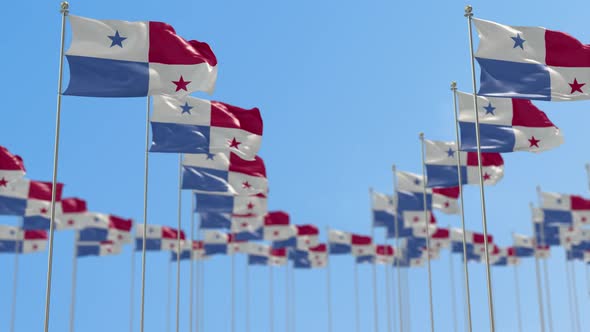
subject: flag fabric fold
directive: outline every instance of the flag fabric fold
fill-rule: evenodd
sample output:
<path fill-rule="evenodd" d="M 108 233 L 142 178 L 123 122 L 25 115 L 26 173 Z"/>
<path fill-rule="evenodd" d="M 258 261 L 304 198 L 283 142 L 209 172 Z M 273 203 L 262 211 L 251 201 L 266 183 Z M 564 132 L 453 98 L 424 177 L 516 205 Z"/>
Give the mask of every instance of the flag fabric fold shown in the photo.
<path fill-rule="evenodd" d="M 9 182 L 19 179 L 25 176 L 26 172 L 22 158 L 20 156 L 12 154 L 6 147 L 0 146 L 0 187 L 6 187 Z"/>
<path fill-rule="evenodd" d="M 151 251 L 163 251 L 167 250 L 174 251 L 178 251 L 177 239 L 178 235 L 178 230 L 167 226 L 155 225 L 147 225 L 146 250 Z M 136 251 L 141 251 L 143 247 L 143 231 L 144 227 L 143 224 L 136 224 L 136 234 L 135 238 L 136 242 Z M 185 236 L 185 232 L 180 230 L 181 248 L 184 246 Z"/>

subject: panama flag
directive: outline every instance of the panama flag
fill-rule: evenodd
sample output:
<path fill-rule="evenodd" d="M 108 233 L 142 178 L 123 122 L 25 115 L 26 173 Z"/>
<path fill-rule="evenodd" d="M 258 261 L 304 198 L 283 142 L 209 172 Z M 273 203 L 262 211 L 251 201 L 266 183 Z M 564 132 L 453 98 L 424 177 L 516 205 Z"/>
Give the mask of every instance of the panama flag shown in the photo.
<path fill-rule="evenodd" d="M 475 56 L 481 67 L 481 80 L 479 94 L 490 96 L 557 101 L 576 101 L 590 98 L 590 92 L 587 85 L 590 81 L 590 48 L 568 34 L 539 27 L 508 26 L 489 21 L 474 19 L 475 24 L 480 40 L 478 49 Z"/>
<path fill-rule="evenodd" d="M 242 215 L 245 214 L 266 215 L 267 211 L 267 199 L 265 195 L 260 193 L 255 195 L 246 196 L 221 195 L 201 193 L 195 193 L 196 205 L 195 212 L 200 213 L 221 213 Z"/>
<path fill-rule="evenodd" d="M 317 227 L 309 224 L 303 225 L 295 225 L 294 227 L 296 235 L 288 238 L 284 240 L 277 240 L 272 243 L 273 248 L 284 248 L 291 247 L 295 248 L 299 250 L 307 250 L 308 248 L 317 246 L 319 241 L 319 231 Z"/>
<path fill-rule="evenodd" d="M 265 217 L 264 221 L 263 238 L 267 241 L 284 241 L 296 236 L 297 232 L 297 228 L 290 225 L 290 215 L 283 211 L 273 211 L 268 213 Z"/>
<path fill-rule="evenodd" d="M 427 209 L 427 215 L 431 223 L 435 223 L 435 218 L 431 212 L 432 208 L 432 188 L 426 188 L 426 195 L 424 195 L 424 180 L 423 176 L 408 172 L 396 171 L 397 183 L 396 194 L 398 215 L 404 223 L 404 227 L 413 227 L 425 224 L 425 217 L 424 210 Z M 426 202 L 424 198 L 426 196 Z"/>
<path fill-rule="evenodd" d="M 47 243 L 47 232 L 43 230 L 22 230 L 18 227 L 5 225 L 0 225 L 0 253 L 31 253 L 43 251 L 45 250 Z"/>
<path fill-rule="evenodd" d="M 373 227 L 393 227 L 395 221 L 396 215 L 396 200 L 391 196 L 377 192 L 371 190 L 372 200 Z"/>
<path fill-rule="evenodd" d="M 553 224 L 565 224 L 577 226 L 586 225 L 590 223 L 590 200 L 577 195 L 571 195 L 556 193 L 544 192 L 540 192 L 542 217 L 544 223 Z"/>
<path fill-rule="evenodd" d="M 528 100 L 486 97 L 478 96 L 477 98 L 480 129 L 481 152 L 514 152 L 519 151 L 540 152 L 552 149 L 561 145 L 564 141 L 559 129 L 552 123 L 546 115 Z M 473 108 L 473 95 L 458 91 L 460 129 L 461 133 L 461 150 L 473 152 L 477 150 L 475 130 L 475 116 Z"/>
<path fill-rule="evenodd" d="M 76 253 L 77 257 L 98 256 L 103 256 L 116 255 L 121 253 L 122 249 L 122 244 L 112 241 L 90 242 L 84 242 L 78 241 L 76 247 Z"/>
<path fill-rule="evenodd" d="M 453 187 L 459 185 L 459 179 L 457 165 L 457 158 L 460 157 L 461 161 L 460 169 L 462 184 L 472 184 L 479 185 L 478 157 L 476 152 L 465 152 L 457 151 L 457 146 L 455 142 L 449 142 L 425 140 L 426 156 L 425 160 L 427 175 L 427 183 L 428 187 Z M 482 168 L 484 184 L 489 185 L 495 184 L 504 176 L 504 162 L 502 156 L 498 153 L 482 153 Z"/>
<path fill-rule="evenodd" d="M 375 248 L 376 256 L 375 254 L 377 264 L 390 265 L 394 263 L 395 254 L 394 256 L 395 251 L 393 247 L 390 245 L 376 245 Z"/>
<path fill-rule="evenodd" d="M 66 54 L 70 70 L 70 83 L 64 94 L 69 95 L 99 97 L 136 97 L 162 94 L 173 95 L 187 95 L 195 91 L 213 92 L 217 75 L 217 59 L 208 44 L 196 41 L 187 41 L 180 37 L 170 25 L 160 22 L 133 22 L 113 20 L 99 20 L 69 15 L 72 32 L 72 42 Z"/>
<path fill-rule="evenodd" d="M 478 253 L 485 252 L 485 238 L 483 234 L 470 231 L 466 231 L 465 234 L 466 242 L 468 249 L 473 249 L 473 252 Z M 457 253 L 463 253 L 463 232 L 461 229 L 453 228 L 450 232 L 450 236 L 452 248 L 452 252 Z M 488 234 L 487 236 L 488 244 L 490 246 L 493 242 L 493 236 Z"/>
<path fill-rule="evenodd" d="M 56 225 L 56 229 L 60 230 L 73 229 L 79 229 L 85 226 L 85 223 L 87 219 L 87 206 L 86 201 L 79 198 L 65 198 L 56 203 L 56 217 L 57 221 Z"/>
<path fill-rule="evenodd" d="M 224 154 L 220 153 L 215 155 L 199 154 L 184 154 L 183 168 L 182 189 L 189 189 L 199 193 L 205 193 L 228 194 L 242 196 L 249 196 L 259 194 L 266 194 L 268 190 L 265 165 L 263 160 L 258 156 L 253 160 L 244 160 L 234 153 L 230 153 L 229 157 Z"/>
<path fill-rule="evenodd" d="M 203 260 L 207 258 L 204 251 L 203 241 L 192 240 L 194 241 L 185 241 L 182 249 L 180 255 L 180 260 Z M 175 263 L 178 259 L 178 253 L 172 250 L 171 255 L 171 261 Z"/>
<path fill-rule="evenodd" d="M 247 244 L 245 253 L 248 255 L 248 265 L 261 265 L 265 266 L 268 265 L 271 250 L 270 246 L 263 244 L 251 242 Z"/>
<path fill-rule="evenodd" d="M 36 181 L 23 178 L 10 182 L 4 187 L 0 187 L 0 215 L 14 215 L 23 216 L 23 229 L 49 229 L 49 222 L 51 214 L 52 183 Z M 56 193 L 56 205 L 62 199 L 61 195 L 63 188 L 63 184 L 58 183 Z"/>
<path fill-rule="evenodd" d="M 317 246 L 311 247 L 306 250 L 296 250 L 293 256 L 295 268 L 304 269 L 322 268 L 326 266 L 328 258 L 327 253 L 328 253 L 326 244 L 318 244 Z"/>
<path fill-rule="evenodd" d="M 359 235 L 347 232 L 336 230 L 329 230 L 328 237 L 328 242 L 329 250 L 330 254 L 352 254 L 357 256 L 366 253 L 370 252 L 369 247 L 373 246 L 371 237 Z"/>
<path fill-rule="evenodd" d="M 550 246 L 546 245 L 539 245 L 536 247 L 535 256 L 536 258 L 545 259 L 549 258 L 550 256 Z"/>
<path fill-rule="evenodd" d="M 534 255 L 534 239 L 531 237 L 519 234 L 513 234 L 513 246 L 515 253 L 516 257 L 530 257 Z"/>
<path fill-rule="evenodd" d="M 147 225 L 146 250 L 153 251 L 161 251 L 165 250 L 178 251 L 178 230 L 170 227 L 158 225 Z M 136 251 L 141 251 L 143 246 L 143 232 L 144 228 L 143 224 L 136 224 Z M 181 247 L 184 246 L 185 236 L 184 231 L 180 231 Z"/>
<path fill-rule="evenodd" d="M 235 237 L 236 241 L 248 241 L 263 240 L 263 234 L 264 216 L 259 216 L 245 215 L 243 216 L 233 216 L 230 230 Z"/>
<path fill-rule="evenodd" d="M 23 160 L 20 156 L 12 154 L 6 147 L 0 146 L 0 187 L 6 187 L 9 182 L 22 178 L 26 173 Z"/>
<path fill-rule="evenodd" d="M 88 242 L 92 242 L 113 241 L 121 243 L 132 243 L 131 229 L 133 225 L 133 221 L 130 219 L 126 219 L 110 214 L 106 214 L 90 212 L 85 215 L 87 216 L 79 233 L 79 241 Z"/>
<path fill-rule="evenodd" d="M 204 232 L 204 239 L 203 243 L 204 249 L 206 255 L 214 255 L 218 254 L 227 255 L 232 255 L 235 253 L 247 253 L 249 243 L 246 241 L 238 241 L 234 235 L 218 231 L 208 231 L 210 230 Z"/>
<path fill-rule="evenodd" d="M 180 99 L 163 95 L 153 97 L 154 103 L 154 110 L 151 118 L 152 134 L 152 141 L 151 152 L 163 152 L 205 154 L 227 153 L 230 151 L 247 160 L 254 159 L 260 147 L 263 129 L 263 124 L 260 112 L 257 108 L 249 110 L 219 102 L 187 97 Z"/>
<path fill-rule="evenodd" d="M 441 211 L 446 214 L 459 214 L 460 210 L 459 205 L 459 200 L 460 190 L 458 186 L 457 187 L 441 188 L 432 188 L 432 203 L 433 208 Z"/>

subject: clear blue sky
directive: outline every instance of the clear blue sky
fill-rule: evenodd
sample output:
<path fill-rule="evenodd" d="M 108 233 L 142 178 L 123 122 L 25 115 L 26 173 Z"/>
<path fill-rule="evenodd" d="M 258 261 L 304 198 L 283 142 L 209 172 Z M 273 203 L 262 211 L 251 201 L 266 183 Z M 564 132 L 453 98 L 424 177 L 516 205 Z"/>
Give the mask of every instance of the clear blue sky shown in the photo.
<path fill-rule="evenodd" d="M 269 207 L 289 211 L 294 223 L 315 223 L 324 231 L 327 226 L 368 234 L 370 218 L 368 188 L 391 193 L 391 163 L 403 170 L 421 171 L 418 132 L 424 131 L 428 139 L 453 140 L 454 134 L 450 81 L 456 80 L 460 89 L 470 91 L 470 75 L 467 26 L 463 13 L 464 1 L 279 1 L 102 1 L 71 1 L 71 13 L 100 19 L 155 20 L 171 23 L 180 35 L 210 43 L 219 60 L 219 78 L 213 98 L 244 107 L 260 107 L 266 125 L 261 155 L 266 161 L 271 192 Z M 112 213 L 141 220 L 142 208 L 145 99 L 101 99 L 64 97 L 59 179 L 66 184 L 65 195 L 86 198 L 92 211 Z M 23 156 L 31 179 L 51 179 L 60 22 L 59 1 L 13 1 L 4 7 L 0 42 L 3 46 L 1 92 L 2 100 L 0 144 Z M 590 134 L 582 123 L 590 123 L 589 103 L 537 103 L 564 132 L 566 143 L 558 149 L 538 155 L 523 153 L 505 154 L 505 179 L 487 190 L 489 230 L 500 245 L 510 245 L 510 232 L 531 233 L 529 201 L 536 201 L 535 185 L 547 190 L 588 195 L 584 163 L 590 161 L 587 149 Z M 127 247 L 121 256 L 83 259 L 79 263 L 77 326 L 79 331 L 127 331 L 128 319 L 131 248 Z M 571 33 L 583 41 L 590 42 L 587 20 L 589 2 L 503 1 L 473 3 L 475 16 L 513 25 L 539 25 Z M 17 331 L 38 331 L 42 329 L 46 265 L 45 253 L 21 258 Z M 177 156 L 151 155 L 149 222 L 176 225 Z M 325 331 L 325 273 L 321 271 L 296 271 L 298 331 Z M 206 263 L 206 331 L 229 331 L 229 258 L 217 257 Z M 56 233 L 51 331 L 67 331 L 73 233 Z M 147 273 L 146 331 L 165 331 L 167 253 L 149 253 Z M 353 331 L 354 324 L 352 257 L 340 257 L 333 259 L 334 331 Z M 493 275 L 498 331 L 517 331 L 512 268 L 494 268 Z M 563 249 L 554 249 L 549 262 L 555 326 L 564 331 L 570 329 Z M 448 252 L 433 264 L 435 319 L 439 331 L 451 331 Z M 428 328 L 426 268 L 409 271 L 413 331 L 424 331 Z M 520 268 L 523 317 L 525 331 L 537 330 L 537 308 L 533 261 L 525 260 Z M 252 268 L 252 331 L 267 331 L 267 270 Z M 475 331 L 485 331 L 488 325 L 484 265 L 470 265 Z M 13 261 L 12 255 L 1 255 L 0 266 L 0 330 L 8 330 Z M 369 267 L 361 268 L 362 331 L 372 331 L 371 273 Z M 466 189 L 466 216 L 469 229 L 481 230 L 478 188 Z M 276 327 L 283 330 L 284 302 L 284 275 L 282 269 L 275 274 Z M 580 313 L 590 310 L 583 265 L 576 263 Z M 182 324 L 186 331 L 188 308 L 188 267 L 183 270 Z M 455 257 L 458 305 L 462 310 L 460 257 Z M 437 214 L 441 225 L 459 226 L 459 218 Z M 184 194 L 183 224 L 189 229 L 189 193 Z M 238 331 L 244 331 L 244 314 L 238 314 Z M 244 303 L 243 290 L 238 291 L 238 312 Z M 0 217 L 2 223 L 17 224 L 17 218 Z M 237 257 L 238 272 L 244 271 L 244 257 Z M 380 310 L 380 330 L 385 331 L 384 310 Z M 582 326 L 590 326 L 590 318 L 582 314 Z M 379 287 L 384 285 L 383 272 L 380 268 Z M 139 259 L 135 284 L 139 285 Z M 385 298 L 381 295 L 378 301 L 383 309 Z"/>

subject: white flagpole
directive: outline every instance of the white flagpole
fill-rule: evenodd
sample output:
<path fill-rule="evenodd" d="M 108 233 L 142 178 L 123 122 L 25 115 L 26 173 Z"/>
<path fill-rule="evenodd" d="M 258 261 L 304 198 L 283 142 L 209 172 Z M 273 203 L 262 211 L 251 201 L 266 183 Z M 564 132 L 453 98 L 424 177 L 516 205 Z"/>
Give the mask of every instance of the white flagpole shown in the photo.
<path fill-rule="evenodd" d="M 570 262 L 565 262 L 568 264 L 568 268 L 572 271 L 570 273 L 572 281 L 572 293 L 573 297 L 572 302 L 574 308 L 575 314 L 576 319 L 575 320 L 577 332 L 581 332 L 580 318 L 579 313 L 577 290 L 575 271 L 575 266 L 573 261 L 568 261 Z"/>
<path fill-rule="evenodd" d="M 290 318 L 290 310 L 289 295 L 290 291 L 289 286 L 289 264 L 287 259 L 287 262 L 285 266 L 285 317 L 285 332 L 289 332 L 290 324 L 289 326 Z M 287 249 L 287 258 L 289 255 L 289 249 Z"/>
<path fill-rule="evenodd" d="M 331 282 L 331 259 L 329 251 L 329 247 L 327 251 L 326 268 L 326 279 L 327 299 L 327 303 L 328 325 L 328 332 L 333 332 L 332 311 L 332 305 Z M 330 227 L 327 225 L 326 230 L 329 237 L 330 231 Z"/>
<path fill-rule="evenodd" d="M 545 282 L 545 288 L 547 303 L 548 320 L 549 328 L 549 332 L 553 332 L 553 325 L 551 299 L 549 281 L 549 276 L 547 268 L 547 263 L 545 258 L 542 262 L 543 266 L 543 270 Z M 544 224 L 541 228 L 541 239 L 544 246 L 546 244 Z M 537 186 L 536 189 L 540 205 L 541 203 L 541 190 L 540 186 Z"/>
<path fill-rule="evenodd" d="M 426 185 L 426 173 L 425 158 L 424 137 L 424 133 L 420 133 L 419 136 L 421 143 L 422 169 L 423 181 L 424 216 L 425 220 L 424 222 L 426 234 L 427 265 L 428 277 L 429 304 L 430 316 L 430 330 L 434 332 L 435 328 L 432 293 L 432 274 L 431 270 L 430 247 L 430 234 L 429 230 L 430 222 L 428 215 Z"/>
<path fill-rule="evenodd" d="M 570 316 L 571 327 L 572 331 L 577 331 L 576 325 L 574 324 L 575 320 L 575 313 L 573 305 L 572 291 L 570 274 L 569 267 L 567 260 L 567 256 L 566 258 L 565 263 L 565 269 L 566 283 L 568 291 L 568 304 Z"/>
<path fill-rule="evenodd" d="M 356 332 L 360 332 L 360 318 L 359 297 L 359 291 L 358 270 L 358 264 L 355 257 L 353 257 L 354 261 L 354 285 L 355 307 L 355 320 Z"/>
<path fill-rule="evenodd" d="M 384 265 L 385 281 L 386 295 L 387 323 L 387 332 L 393 332 L 392 316 L 391 295 L 391 282 L 390 265 L 386 262 Z M 385 238 L 384 242 L 387 246 L 387 237 L 385 234 Z"/>
<path fill-rule="evenodd" d="M 535 234 L 534 244 L 535 248 L 534 251 L 536 279 L 537 287 L 538 298 L 540 326 L 540 331 L 543 332 L 545 331 L 545 324 L 543 304 L 543 298 L 541 276 L 539 258 L 537 255 L 537 249 L 539 245 L 536 239 L 534 218 L 532 218 L 533 234 Z M 531 214 L 534 215 L 534 208 L 533 203 L 529 203 Z"/>
<path fill-rule="evenodd" d="M 518 270 L 518 266 L 516 263 L 513 267 L 514 272 L 515 292 L 516 305 L 517 313 L 518 331 L 521 332 L 523 331 L 522 326 L 521 308 L 520 293 L 519 281 Z"/>
<path fill-rule="evenodd" d="M 45 306 L 44 321 L 44 331 L 49 332 L 50 305 L 51 291 L 53 256 L 54 224 L 56 214 L 55 209 L 57 189 L 58 158 L 59 154 L 60 131 L 61 113 L 62 86 L 63 78 L 63 67 L 64 49 L 65 35 L 66 17 L 69 13 L 69 2 L 63 1 L 60 5 L 60 12 L 62 15 L 61 30 L 60 53 L 57 97 L 56 118 L 56 122 L 54 147 L 51 204 L 51 213 L 49 233 L 47 273 L 46 284 Z"/>
<path fill-rule="evenodd" d="M 181 254 L 183 249 L 181 243 L 182 214 L 182 154 L 178 154 L 178 160 L 179 164 L 178 183 L 177 225 L 177 246 L 176 250 L 177 254 L 176 289 L 176 325 L 176 332 L 180 332 L 180 288 L 181 260 Z M 192 246 L 191 251 L 192 253 Z"/>
<path fill-rule="evenodd" d="M 456 289 L 455 285 L 454 266 L 452 251 L 449 251 L 449 264 L 450 270 L 451 292 L 451 303 L 452 313 L 453 327 L 453 331 L 457 332 L 458 330 L 457 310 L 456 309 Z M 450 231 L 450 224 L 449 226 L 448 225 Z"/>
<path fill-rule="evenodd" d="M 134 244 L 131 248 L 131 255 L 130 284 L 130 288 L 129 321 L 129 332 L 133 332 L 134 330 L 133 324 L 134 322 L 134 298 L 135 276 L 135 251 Z"/>
<path fill-rule="evenodd" d="M 588 294 L 590 297 L 590 279 L 589 264 L 587 263 L 585 263 L 585 268 L 587 283 L 587 288 Z"/>
<path fill-rule="evenodd" d="M 457 84 L 453 81 L 451 84 L 451 89 L 453 93 L 453 105 L 454 109 L 455 125 L 457 157 L 457 166 L 459 185 L 460 202 L 461 208 L 460 212 L 462 232 L 463 256 L 464 283 L 465 293 L 466 313 L 468 326 L 468 331 L 472 332 L 471 302 L 469 280 L 469 272 L 468 268 L 466 231 L 464 211 L 464 202 L 462 186 L 463 181 L 462 177 L 461 166 L 460 143 L 459 125 L 458 116 L 456 91 L 457 93 Z"/>
<path fill-rule="evenodd" d="M 482 223 L 484 239 L 486 273 L 488 300 L 489 312 L 490 330 L 491 332 L 495 331 L 493 296 L 490 265 L 487 232 L 487 222 L 485 198 L 482 164 L 480 137 L 479 118 L 477 101 L 477 97 L 475 65 L 473 45 L 472 26 L 472 8 L 469 4 L 465 9 L 465 17 L 467 17 L 470 49 L 470 54 L 472 77 L 473 95 L 473 99 L 475 118 L 475 129 L 477 148 L 478 166 L 481 204 L 482 218 Z"/>
<path fill-rule="evenodd" d="M 172 274 L 172 261 L 168 262 L 168 267 L 167 284 L 168 282 L 167 289 L 167 296 L 166 315 L 166 331 L 170 332 L 171 326 L 171 300 Z"/>
<path fill-rule="evenodd" d="M 274 332 L 274 292 L 273 287 L 274 289 L 273 282 L 274 277 L 273 274 L 273 268 L 272 264 L 269 264 L 269 317 L 269 330 L 270 332 Z"/>
<path fill-rule="evenodd" d="M 296 332 L 296 325 L 297 321 L 296 316 L 297 311 L 296 300 L 296 293 L 295 286 L 296 288 L 295 279 L 295 269 L 294 265 L 293 265 L 290 271 L 291 275 L 291 285 L 292 297 L 291 295 L 292 301 L 292 319 L 291 317 L 292 324 L 292 328 L 293 332 Z"/>
<path fill-rule="evenodd" d="M 70 313 L 69 330 L 70 332 L 74 332 L 75 328 L 75 315 L 76 295 L 77 273 L 77 265 L 78 261 L 77 256 L 77 248 L 79 235 L 79 231 L 76 230 L 74 241 L 73 257 L 72 264 L 72 270 L 71 293 Z"/>
<path fill-rule="evenodd" d="M 150 111 L 150 99 L 149 95 L 146 99 L 146 112 L 145 143 L 144 178 L 143 216 L 143 223 L 142 246 L 142 262 L 141 285 L 140 308 L 140 332 L 144 332 L 145 305 L 146 261 L 146 245 L 148 222 L 147 224 L 148 208 L 148 196 L 149 154 L 150 138 L 149 140 L 150 128 L 150 123 L 149 119 Z"/>
<path fill-rule="evenodd" d="M 374 331 L 377 332 L 379 331 L 378 305 L 377 286 L 377 274 L 376 261 L 374 261 L 372 265 L 372 286 L 373 290 L 374 322 Z M 371 221 L 371 240 L 374 245 L 374 236 L 375 230 L 374 225 Z M 370 200 L 372 200 L 373 193 L 373 189 L 370 187 Z M 370 207 L 370 220 L 372 220 L 372 210 Z M 373 254 L 376 255 L 376 253 Z"/>
<path fill-rule="evenodd" d="M 200 320 L 199 322 L 201 327 L 200 331 L 205 331 L 205 306 L 206 308 L 205 301 L 205 293 L 204 295 L 205 287 L 205 260 L 201 260 L 200 263 L 200 280 L 199 293 L 198 295 L 200 299 Z M 202 241 L 203 239 L 202 232 L 203 231 L 199 230 L 200 235 L 199 237 Z"/>
<path fill-rule="evenodd" d="M 195 198 L 191 191 L 191 204 L 190 227 L 190 262 L 189 285 L 189 320 L 188 331 L 191 332 L 193 331 L 193 313 L 194 307 L 193 307 L 195 287 L 194 289 L 194 279 L 195 259 L 198 259 L 198 257 L 193 257 L 194 252 L 193 249 L 193 241 L 195 241 L 195 222 L 194 218 L 195 202 Z"/>
<path fill-rule="evenodd" d="M 401 281 L 401 277 L 399 263 L 399 257 L 395 254 L 396 258 L 397 286 L 398 301 L 399 319 L 399 328 L 400 332 L 404 332 L 403 323 L 404 319 L 403 318 L 402 292 Z M 394 211 L 394 221 L 395 243 L 396 250 L 401 252 L 399 244 L 399 228 L 398 224 L 397 211 Z M 397 181 L 396 166 L 392 164 L 393 184 L 393 192 L 392 199 L 397 199 L 396 194 L 397 185 Z"/>
<path fill-rule="evenodd" d="M 409 271 L 409 267 L 404 270 L 404 281 L 406 292 L 405 291 L 406 298 L 406 302 L 407 308 L 406 312 L 407 316 L 406 320 L 407 322 L 407 331 L 410 332 L 412 331 L 411 320 L 411 304 L 410 287 L 408 275 Z"/>
<path fill-rule="evenodd" d="M 249 263 L 246 259 L 245 276 L 245 305 L 246 327 L 246 332 L 250 332 L 250 279 L 250 274 Z"/>
<path fill-rule="evenodd" d="M 235 260 L 236 252 L 235 248 L 233 248 L 231 254 L 231 277 L 230 275 L 231 281 L 231 321 L 230 319 L 231 332 L 235 332 L 235 295 L 236 291 L 235 286 Z"/>
<path fill-rule="evenodd" d="M 16 315 L 17 295 L 18 282 L 19 260 L 20 252 L 24 246 L 24 231 L 22 231 L 22 227 L 23 223 L 21 218 L 21 223 L 16 235 L 17 239 L 15 246 L 14 266 L 13 273 L 13 287 L 12 294 L 11 311 L 10 328 L 10 332 L 15 332 Z"/>

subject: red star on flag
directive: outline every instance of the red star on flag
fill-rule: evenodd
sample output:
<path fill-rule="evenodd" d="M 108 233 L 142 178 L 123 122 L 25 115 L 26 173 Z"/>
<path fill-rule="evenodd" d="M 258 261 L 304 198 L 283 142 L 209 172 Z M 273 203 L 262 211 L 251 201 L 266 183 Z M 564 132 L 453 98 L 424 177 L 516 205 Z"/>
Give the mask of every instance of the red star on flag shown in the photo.
<path fill-rule="evenodd" d="M 587 84 L 585 83 L 578 83 L 577 79 L 575 77 L 573 83 L 567 83 L 570 85 L 571 89 L 570 95 L 571 94 L 573 94 L 575 92 L 584 93 L 581 88 L 585 85 Z"/>
<path fill-rule="evenodd" d="M 176 85 L 176 89 L 175 91 L 177 92 L 181 90 L 188 91 L 187 89 L 187 85 L 191 83 L 193 81 L 184 81 L 183 76 L 181 75 L 179 80 L 177 81 L 171 81 Z"/>
<path fill-rule="evenodd" d="M 71 219 L 67 221 L 68 226 L 69 225 L 73 225 L 74 223 L 75 222 Z"/>
<path fill-rule="evenodd" d="M 233 148 L 239 149 L 239 144 L 240 146 L 241 142 L 237 141 L 235 137 L 229 142 L 230 146 L 228 147 Z"/>
<path fill-rule="evenodd" d="M 529 147 L 539 147 L 539 144 L 538 144 L 541 140 L 536 139 L 534 136 L 530 136 L 532 137 L 528 140 L 530 144 Z"/>
<path fill-rule="evenodd" d="M 172 244 L 171 242 L 170 247 L 172 250 L 175 246 L 175 244 L 173 243 Z"/>
<path fill-rule="evenodd" d="M 586 217 L 582 217 L 581 220 L 582 222 L 586 222 L 587 220 L 587 218 Z"/>
<path fill-rule="evenodd" d="M 38 249 L 38 245 L 37 244 L 33 244 L 32 246 L 33 250 L 37 250 Z"/>
<path fill-rule="evenodd" d="M 279 236 L 280 232 L 277 230 L 276 229 L 273 233 L 274 236 Z"/>
<path fill-rule="evenodd" d="M 117 238 L 120 240 L 124 239 L 123 238 L 123 237 L 120 233 Z"/>
<path fill-rule="evenodd" d="M 490 179 L 492 177 L 487 173 L 486 172 L 483 176 L 484 180 L 485 181 Z"/>
<path fill-rule="evenodd" d="M 413 216 L 413 222 L 418 222 L 419 221 L 419 217 L 415 216 L 414 218 Z"/>
<path fill-rule="evenodd" d="M 251 202 L 250 201 L 247 205 L 247 207 L 250 211 L 251 210 L 254 208 L 254 204 Z"/>
<path fill-rule="evenodd" d="M 111 248 L 107 248 L 107 252 L 110 253 L 112 253 L 112 249 Z"/>
<path fill-rule="evenodd" d="M 242 184 L 244 189 L 250 189 L 252 187 L 250 183 L 247 181 L 246 182 L 242 182 L 244 183 Z"/>
<path fill-rule="evenodd" d="M 0 179 L 0 186 L 5 187 L 7 186 L 8 181 L 3 177 L 4 178 Z"/>
<path fill-rule="evenodd" d="M 241 225 L 244 229 L 245 228 L 248 226 L 248 223 L 246 222 L 242 222 Z"/>
<path fill-rule="evenodd" d="M 451 204 L 447 201 L 445 201 L 444 206 L 446 208 L 448 208 L 450 205 Z"/>
<path fill-rule="evenodd" d="M 45 214 L 49 211 L 45 208 L 41 208 L 40 211 L 42 214 Z"/>

